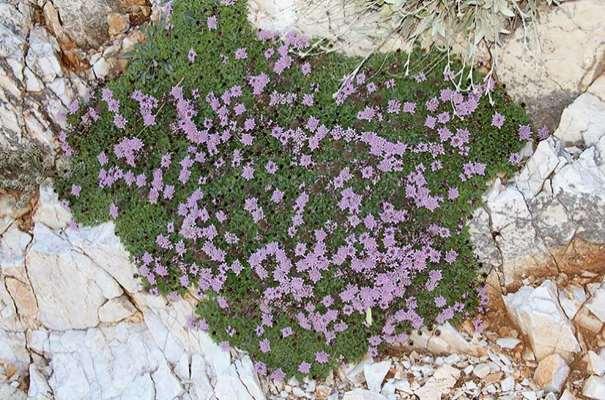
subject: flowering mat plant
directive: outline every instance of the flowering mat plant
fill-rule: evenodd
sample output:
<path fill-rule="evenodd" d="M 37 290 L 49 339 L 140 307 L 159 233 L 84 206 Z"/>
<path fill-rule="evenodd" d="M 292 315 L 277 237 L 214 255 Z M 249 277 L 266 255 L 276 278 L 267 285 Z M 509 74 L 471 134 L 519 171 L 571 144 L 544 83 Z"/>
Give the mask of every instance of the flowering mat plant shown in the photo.
<path fill-rule="evenodd" d="M 233 346 L 251 353 L 258 372 L 276 379 L 301 375 L 324 376 L 339 362 L 377 353 L 385 346 L 407 342 L 411 330 L 472 317 L 485 299 L 465 222 L 479 203 L 489 178 L 512 173 L 520 160 L 519 151 L 527 141 L 537 140 L 522 108 L 511 102 L 491 80 L 476 76 L 472 90 L 457 90 L 458 84 L 469 87 L 465 70 L 455 74 L 443 53 L 431 52 L 376 54 L 366 60 L 313 50 L 311 40 L 296 34 L 281 35 L 252 28 L 247 21 L 246 1 L 175 0 L 169 25 L 149 27 L 146 43 L 135 50 L 127 72 L 85 102 L 70 106 L 72 128 L 58 137 L 71 168 L 56 184 L 80 224 L 89 225 L 112 219 L 147 288 L 153 293 L 177 296 L 194 289 L 201 300 L 191 328 L 206 330 L 226 348 Z"/>

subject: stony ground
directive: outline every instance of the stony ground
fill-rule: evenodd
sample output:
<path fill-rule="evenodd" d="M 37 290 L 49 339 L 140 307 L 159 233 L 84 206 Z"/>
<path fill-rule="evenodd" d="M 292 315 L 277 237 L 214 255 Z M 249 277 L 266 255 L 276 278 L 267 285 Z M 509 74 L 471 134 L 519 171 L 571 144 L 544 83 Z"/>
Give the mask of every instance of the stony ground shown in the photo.
<path fill-rule="evenodd" d="M 479 334 L 469 321 L 458 330 L 448 325 L 414 336 L 410 348 L 394 350 L 391 356 L 340 367 L 325 381 L 273 383 L 257 377 L 247 355 L 223 352 L 206 334 L 186 328 L 196 300 L 189 297 L 168 300 L 146 295 L 133 275 L 134 270 L 110 223 L 87 229 L 71 229 L 69 212 L 60 205 L 50 182 L 43 182 L 31 204 L 18 204 L 11 194 L 0 194 L 0 399 L 108 400 L 113 399 L 330 399 L 363 400 L 406 399 L 605 399 L 605 283 L 605 78 L 601 64 L 605 58 L 604 3 L 598 0 L 577 0 L 547 14 L 537 27 L 542 35 L 542 52 L 526 52 L 518 30 L 498 55 L 502 73 L 498 76 L 515 99 L 526 102 L 538 121 L 548 124 L 555 136 L 527 152 L 528 163 L 512 181 L 496 181 L 486 191 L 484 207 L 477 210 L 471 225 L 476 252 L 487 272 L 492 309 L 484 318 L 484 330 Z M 138 25 L 148 20 L 162 18 L 161 2 L 132 1 L 0 1 L 0 148 L 7 149 L 35 139 L 56 148 L 54 133 L 64 125 L 64 113 L 75 98 L 85 96 L 92 87 L 124 68 L 131 45 L 144 39 Z M 303 0 L 273 1 L 254 0 L 249 19 L 260 25 L 320 34 L 336 40 L 343 51 L 363 54 L 373 47 L 366 30 L 376 21 L 365 20 L 358 32 L 346 27 L 352 13 L 329 2 L 325 9 L 334 10 L 330 19 L 313 8 L 300 9 Z"/>

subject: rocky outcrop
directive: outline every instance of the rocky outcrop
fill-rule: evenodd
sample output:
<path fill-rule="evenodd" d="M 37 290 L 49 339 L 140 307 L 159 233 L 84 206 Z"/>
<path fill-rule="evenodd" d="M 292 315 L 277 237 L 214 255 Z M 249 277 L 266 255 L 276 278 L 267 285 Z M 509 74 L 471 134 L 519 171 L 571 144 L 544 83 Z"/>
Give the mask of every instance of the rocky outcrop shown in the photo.
<path fill-rule="evenodd" d="M 563 109 L 588 88 L 597 77 L 605 71 L 605 27 L 602 22 L 602 16 L 605 12 L 605 3 L 599 0 L 578 0 L 580 1 L 562 2 L 560 6 L 542 14 L 540 20 L 524 28 L 520 28 L 516 30 L 501 49 L 496 49 L 498 78 L 507 85 L 507 90 L 515 100 L 526 103 L 533 119 L 540 126 L 545 124 L 552 129 L 556 127 Z"/>
<path fill-rule="evenodd" d="M 539 288 L 524 287 L 515 293 L 507 295 L 504 300 L 509 313 L 524 334 L 528 335 L 535 357 L 540 361 L 552 354 L 559 354 L 569 360 L 573 359 L 574 354 L 580 352 L 580 346 L 575 335 L 575 329 L 564 313 L 558 302 L 558 294 L 556 285 L 550 281 L 545 281 Z M 557 332 L 556 336 L 553 332 Z"/>
<path fill-rule="evenodd" d="M 155 1 L 152 5 L 145 0 L 75 1 L 58 0 L 54 1 L 27 1 L 10 0 L 0 3 L 0 91 L 0 149 L 16 149 L 31 141 L 42 144 L 48 149 L 56 149 L 55 134 L 67 125 L 65 119 L 73 102 L 86 97 L 98 80 L 102 80 L 123 70 L 128 60 L 122 56 L 133 44 L 144 40 L 143 34 L 135 27 L 150 18 L 151 14 L 161 15 L 161 1 Z"/>
<path fill-rule="evenodd" d="M 12 224 L 0 237 L 0 260 L 2 283 L 0 290 L 2 318 L 0 326 L 0 366 L 7 365 L 17 369 L 22 377 L 30 375 L 29 398 L 36 399 L 44 393 L 50 393 L 55 400 L 110 399 L 240 399 L 259 400 L 265 398 L 249 358 L 222 349 L 205 333 L 188 327 L 198 300 L 191 297 L 171 301 L 144 293 L 135 275 L 135 268 L 129 261 L 129 256 L 115 235 L 112 222 L 81 230 L 65 226 L 71 218 L 49 187 L 43 187 L 39 210 L 34 215 L 35 223 L 31 237 Z"/>
<path fill-rule="evenodd" d="M 364 56 L 375 51 L 390 51 L 410 48 L 410 44 L 402 36 L 395 33 L 396 23 L 395 19 L 383 16 L 379 13 L 369 11 L 361 4 L 354 2 L 344 2 L 336 0 L 249 0 L 249 21 L 259 28 L 282 32 L 297 31 L 311 37 L 326 39 L 325 44 L 345 54 L 355 56 Z"/>
<path fill-rule="evenodd" d="M 586 271 L 604 272 L 605 249 L 605 123 L 600 122 L 605 116 L 605 102 L 591 92 L 605 97 L 604 76 L 596 81 L 587 93 L 581 96 L 565 110 L 562 124 L 553 137 L 541 142 L 534 153 L 519 173 L 508 182 L 497 179 L 485 196 L 485 206 L 476 212 L 470 224 L 470 230 L 479 260 L 498 271 L 504 285 L 511 288 L 527 277 L 555 276 L 559 273 L 580 274 Z M 587 104 L 584 97 L 591 96 L 590 110 L 583 108 Z M 565 147 L 571 144 L 582 146 Z"/>

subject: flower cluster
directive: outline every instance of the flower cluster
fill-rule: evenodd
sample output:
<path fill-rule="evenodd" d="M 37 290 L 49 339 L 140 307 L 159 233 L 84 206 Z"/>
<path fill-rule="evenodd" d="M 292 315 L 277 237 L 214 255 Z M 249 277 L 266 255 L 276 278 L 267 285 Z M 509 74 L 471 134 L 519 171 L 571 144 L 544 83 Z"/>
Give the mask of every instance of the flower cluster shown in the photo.
<path fill-rule="evenodd" d="M 444 73 L 416 71 L 412 78 L 399 75 L 406 60 L 402 57 L 383 70 L 381 59 L 369 59 L 364 68 L 352 75 L 356 62 L 337 55 L 304 56 L 311 40 L 293 33 L 253 32 L 245 23 L 245 1 L 174 1 L 174 32 L 197 29 L 193 39 L 178 39 L 165 31 L 149 40 L 164 41 L 159 48 L 175 47 L 170 60 L 183 68 L 165 68 L 146 86 L 127 76 L 78 113 L 75 123 L 87 129 L 58 137 L 65 154 L 86 171 L 65 181 L 64 193 L 82 222 L 111 218 L 136 261 L 139 274 L 151 292 L 177 296 L 191 290 L 201 301 L 189 328 L 207 330 L 227 349 L 231 344 L 252 353 L 257 371 L 278 380 L 293 374 L 323 374 L 339 360 L 407 341 L 411 330 L 471 315 L 482 297 L 464 223 L 487 180 L 500 170 L 510 172 L 523 143 L 535 139 L 522 111 L 507 100 L 489 79 L 463 91 L 445 65 L 440 65 Z M 104 207 L 87 207 L 85 202 L 104 198 Z M 142 60 L 130 67 L 133 74 L 148 67 Z M 487 96 L 495 97 L 498 111 L 490 106 Z M 171 71 L 188 71 L 187 81 Z M 345 65 L 341 81 L 332 78 Z M 204 49 L 201 42 L 215 47 Z"/>

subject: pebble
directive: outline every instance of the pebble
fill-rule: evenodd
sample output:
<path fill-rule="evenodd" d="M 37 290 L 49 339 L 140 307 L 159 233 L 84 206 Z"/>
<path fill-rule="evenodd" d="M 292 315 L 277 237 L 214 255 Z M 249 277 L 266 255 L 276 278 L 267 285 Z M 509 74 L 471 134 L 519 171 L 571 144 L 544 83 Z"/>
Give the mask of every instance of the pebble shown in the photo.
<path fill-rule="evenodd" d="M 500 384 L 501 390 L 503 392 L 509 392 L 513 390 L 515 386 L 514 378 L 512 376 L 508 376 L 503 380 L 502 380 Z"/>
<path fill-rule="evenodd" d="M 491 370 L 490 365 L 486 363 L 481 363 L 483 364 L 476 365 L 473 370 L 473 374 L 477 377 L 481 379 L 485 378 L 486 377 L 490 374 Z"/>
<path fill-rule="evenodd" d="M 537 400 L 538 398 L 537 394 L 535 392 L 531 391 L 526 391 L 522 393 L 523 398 L 526 400 Z"/>
<path fill-rule="evenodd" d="M 387 360 L 379 363 L 365 364 L 363 368 L 363 372 L 368 389 L 373 392 L 380 392 L 381 385 L 392 364 L 392 360 Z"/>
<path fill-rule="evenodd" d="M 605 349 L 601 349 L 599 353 L 593 351 L 589 351 L 587 356 L 588 360 L 588 371 L 592 374 L 602 376 L 605 374 Z"/>
<path fill-rule="evenodd" d="M 593 400 L 605 400 L 605 377 L 601 377 L 593 375 L 588 378 L 584 383 L 582 391 L 583 396 Z"/>

